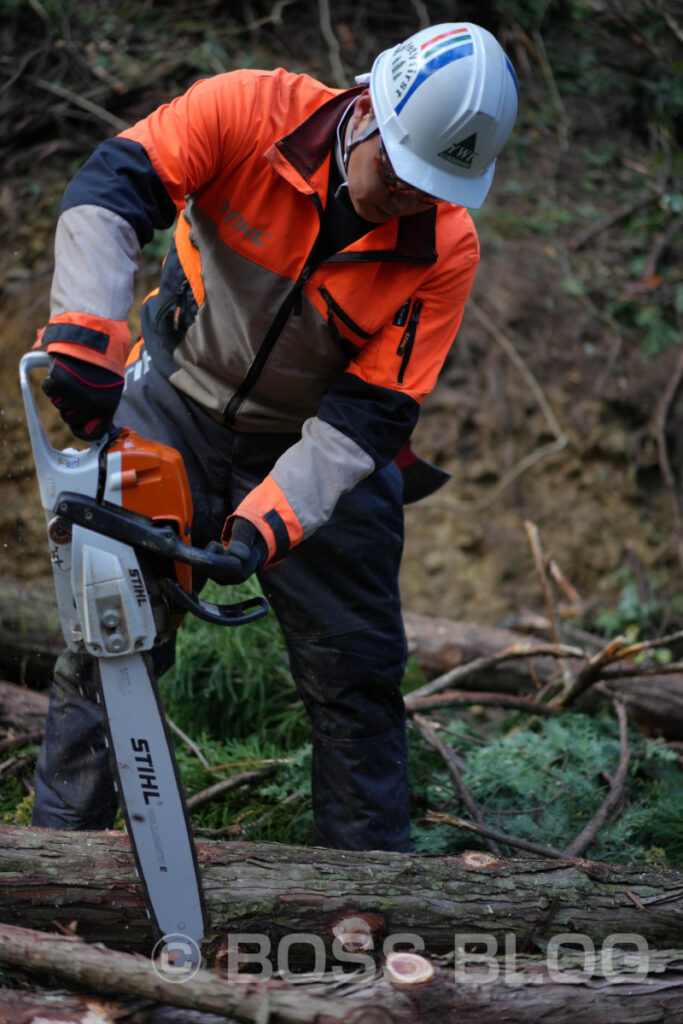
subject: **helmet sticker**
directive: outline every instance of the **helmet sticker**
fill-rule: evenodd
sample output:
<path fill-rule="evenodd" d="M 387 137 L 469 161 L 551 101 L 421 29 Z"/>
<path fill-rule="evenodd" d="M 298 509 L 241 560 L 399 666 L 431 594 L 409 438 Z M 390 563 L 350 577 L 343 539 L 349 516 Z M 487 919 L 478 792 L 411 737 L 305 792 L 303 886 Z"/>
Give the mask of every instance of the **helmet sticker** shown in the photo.
<path fill-rule="evenodd" d="M 455 142 L 445 150 L 437 154 L 443 159 L 467 170 L 471 169 L 473 158 L 477 155 L 475 150 L 476 142 L 476 133 L 474 133 L 461 141 Z"/>
<path fill-rule="evenodd" d="M 423 45 L 422 49 L 434 44 L 427 52 L 427 60 L 423 62 L 418 73 L 395 107 L 395 113 L 399 114 L 409 99 L 419 87 L 426 80 L 436 71 L 446 65 L 463 57 L 470 56 L 475 52 L 471 37 L 468 32 L 465 36 L 449 32 L 447 35 L 455 38 L 447 38 L 441 42 L 442 37 L 437 37 Z"/>
<path fill-rule="evenodd" d="M 401 99 L 415 75 L 418 64 L 418 48 L 414 42 L 410 40 L 395 47 L 391 57 L 391 76 L 397 100 Z"/>
<path fill-rule="evenodd" d="M 434 56 L 436 52 L 442 49 L 447 48 L 453 45 L 471 41 L 472 37 L 468 28 L 464 27 L 453 30 L 434 37 L 422 44 L 421 49 L 423 62 L 427 62 Z"/>
<path fill-rule="evenodd" d="M 519 99 L 519 88 L 517 79 L 516 74 L 512 65 L 506 55 L 505 60 L 506 66 L 511 75 L 515 88 L 518 101 Z"/>

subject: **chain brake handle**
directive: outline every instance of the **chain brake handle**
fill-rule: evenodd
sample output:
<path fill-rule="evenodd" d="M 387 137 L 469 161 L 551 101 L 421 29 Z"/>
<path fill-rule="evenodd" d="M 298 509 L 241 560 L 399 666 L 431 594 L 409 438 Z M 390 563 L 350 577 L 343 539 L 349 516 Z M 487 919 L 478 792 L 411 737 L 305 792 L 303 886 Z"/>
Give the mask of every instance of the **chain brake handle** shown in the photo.
<path fill-rule="evenodd" d="M 157 523 L 145 516 L 98 502 L 90 497 L 76 493 L 63 492 L 56 501 L 55 512 L 62 522 L 81 526 L 127 544 L 135 549 L 172 562 L 181 562 L 203 570 L 210 577 L 213 570 L 219 570 L 225 566 L 221 555 L 183 543 L 172 526 Z M 173 604 L 203 620 L 222 626 L 239 626 L 263 617 L 271 608 L 265 597 L 256 597 L 230 604 L 214 604 L 201 599 L 195 592 L 188 592 L 174 579 L 162 577 L 159 582 L 162 591 Z"/>

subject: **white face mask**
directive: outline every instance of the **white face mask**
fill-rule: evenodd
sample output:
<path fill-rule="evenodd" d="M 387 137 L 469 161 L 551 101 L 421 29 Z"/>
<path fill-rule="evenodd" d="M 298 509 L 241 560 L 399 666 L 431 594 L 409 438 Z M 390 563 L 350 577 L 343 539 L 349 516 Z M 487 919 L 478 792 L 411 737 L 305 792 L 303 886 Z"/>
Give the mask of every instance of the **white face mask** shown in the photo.
<path fill-rule="evenodd" d="M 337 127 L 337 139 L 335 152 L 337 167 L 342 180 L 336 192 L 337 197 L 343 188 L 347 188 L 347 170 L 348 162 L 351 152 L 358 144 L 379 130 L 375 119 L 361 132 L 357 138 L 353 139 L 353 127 L 349 135 L 348 143 L 344 144 L 343 135 L 348 118 L 356 103 L 356 98 L 346 108 Z"/>
<path fill-rule="evenodd" d="M 348 167 L 349 156 L 355 147 L 379 131 L 379 128 L 376 119 L 373 117 L 369 124 L 362 130 L 355 139 L 352 125 L 346 146 L 344 150 L 343 162 L 345 171 Z"/>

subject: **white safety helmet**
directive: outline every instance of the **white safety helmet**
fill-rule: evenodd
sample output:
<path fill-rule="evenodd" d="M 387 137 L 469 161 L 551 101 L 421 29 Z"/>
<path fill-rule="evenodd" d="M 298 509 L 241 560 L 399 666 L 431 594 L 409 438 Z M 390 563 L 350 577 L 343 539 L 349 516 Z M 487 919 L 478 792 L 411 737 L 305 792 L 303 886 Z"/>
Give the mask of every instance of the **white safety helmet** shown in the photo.
<path fill-rule="evenodd" d="M 512 130 L 517 113 L 519 92 L 514 69 L 495 37 L 486 30 L 470 22 L 441 24 L 422 30 L 376 58 L 370 74 L 370 95 L 383 144 L 396 175 L 410 185 L 438 198 L 476 209 L 481 206 L 490 188 L 497 156 Z"/>

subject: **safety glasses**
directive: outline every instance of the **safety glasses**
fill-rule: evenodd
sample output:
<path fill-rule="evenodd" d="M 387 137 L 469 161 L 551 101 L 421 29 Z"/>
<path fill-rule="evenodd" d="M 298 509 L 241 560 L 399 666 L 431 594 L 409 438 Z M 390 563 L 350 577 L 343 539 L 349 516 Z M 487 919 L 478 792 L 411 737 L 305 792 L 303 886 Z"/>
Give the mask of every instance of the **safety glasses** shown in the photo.
<path fill-rule="evenodd" d="M 381 134 L 378 133 L 379 143 L 379 154 L 375 158 L 375 165 L 378 173 L 383 183 L 389 191 L 414 199 L 424 204 L 436 205 L 440 200 L 433 196 L 423 192 L 403 181 L 397 176 L 392 166 L 383 144 Z"/>

